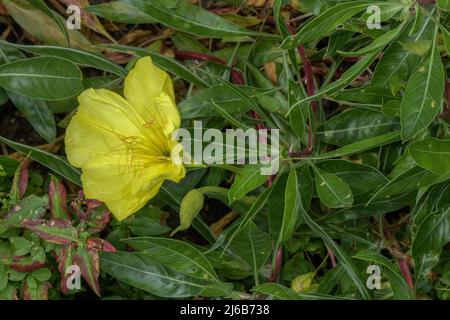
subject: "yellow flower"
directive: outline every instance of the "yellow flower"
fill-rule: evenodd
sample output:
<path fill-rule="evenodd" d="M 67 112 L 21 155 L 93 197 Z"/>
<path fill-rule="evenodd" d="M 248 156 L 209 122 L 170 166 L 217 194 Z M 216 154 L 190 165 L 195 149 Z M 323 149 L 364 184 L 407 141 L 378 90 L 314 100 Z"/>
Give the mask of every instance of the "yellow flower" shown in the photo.
<path fill-rule="evenodd" d="M 172 132 L 180 127 L 180 116 L 176 106 L 172 81 L 168 74 L 154 65 L 150 57 L 139 59 L 126 78 L 124 86 L 124 98 L 114 92 L 104 89 L 88 89 L 78 97 L 79 105 L 78 110 L 67 128 L 65 142 L 68 159 L 71 164 L 82 169 L 81 178 L 84 192 L 87 198 L 96 199 L 105 203 L 118 220 L 122 220 L 139 210 L 153 197 L 157 194 L 165 178 L 178 183 L 185 175 L 184 165 L 172 159 L 180 149 L 175 147 L 178 143 L 172 139 Z"/>

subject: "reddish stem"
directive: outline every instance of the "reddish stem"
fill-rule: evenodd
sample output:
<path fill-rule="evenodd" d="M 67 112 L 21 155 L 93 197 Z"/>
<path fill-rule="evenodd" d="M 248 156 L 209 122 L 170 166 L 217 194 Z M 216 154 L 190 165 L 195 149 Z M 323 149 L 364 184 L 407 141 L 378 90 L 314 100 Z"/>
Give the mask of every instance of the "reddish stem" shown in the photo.
<path fill-rule="evenodd" d="M 305 80 L 307 88 L 307 95 L 312 97 L 315 93 L 314 76 L 313 68 L 310 61 L 306 54 L 306 52 L 303 45 L 299 45 L 297 49 L 302 60 L 305 77 Z M 294 152 L 290 153 L 290 156 L 295 157 L 305 157 L 313 153 L 313 149 L 315 137 L 313 133 L 311 127 L 311 123 L 308 126 L 308 143 L 307 148 L 299 152 Z M 312 109 L 314 115 L 314 119 L 317 119 L 317 101 L 311 101 L 310 105 Z M 286 25 L 290 34 L 295 34 L 296 32 L 292 25 L 288 22 Z"/>
<path fill-rule="evenodd" d="M 224 65 L 228 64 L 225 60 L 206 54 L 199 53 L 195 52 L 185 51 L 175 51 L 175 57 L 179 59 L 184 60 L 190 59 L 202 61 L 207 61 Z M 245 85 L 245 80 L 241 72 L 232 68 L 230 74 L 233 83 L 240 85 Z M 257 130 L 265 129 L 264 123 L 257 123 L 256 126 Z M 269 187 L 273 184 L 274 176 L 270 176 L 267 183 Z M 260 119 L 259 115 L 254 111 L 251 112 L 253 118 L 257 120 Z M 263 143 L 267 143 L 267 141 L 263 141 Z"/>
<path fill-rule="evenodd" d="M 283 250 L 281 246 L 278 250 L 278 251 L 276 254 L 275 261 L 275 265 L 273 269 L 272 274 L 268 280 L 268 282 L 276 282 L 278 279 L 280 275 L 282 267 L 283 257 Z"/>
<path fill-rule="evenodd" d="M 310 60 L 307 56 L 303 45 L 299 45 L 297 49 L 301 57 L 303 63 L 305 76 L 305 80 L 307 88 L 307 92 L 308 96 L 313 96 L 315 92 L 314 79 L 314 75 Z M 313 111 L 314 116 L 317 118 L 317 102 L 315 101 L 311 101 L 311 107 Z"/>
<path fill-rule="evenodd" d="M 414 283 L 409 266 L 408 261 L 405 259 L 401 258 L 397 258 L 397 263 L 403 276 L 409 287 L 413 290 L 414 290 Z M 391 231 L 386 222 L 385 225 L 384 232 L 390 241 L 391 243 L 392 248 L 396 251 L 402 253 L 402 251 L 399 243 L 395 236 Z"/>
<path fill-rule="evenodd" d="M 186 60 L 190 59 L 204 61 L 214 62 L 219 64 L 226 65 L 226 61 L 211 55 L 194 52 L 186 51 L 175 51 L 175 56 L 177 59 Z"/>
<path fill-rule="evenodd" d="M 330 248 L 327 247 L 327 253 L 330 258 L 331 262 L 333 268 L 336 267 L 337 264 L 336 259 L 333 252 Z"/>
<path fill-rule="evenodd" d="M 404 259 L 397 259 L 398 264 L 402 274 L 409 287 L 413 290 L 414 290 L 414 284 L 410 270 L 408 262 Z"/>

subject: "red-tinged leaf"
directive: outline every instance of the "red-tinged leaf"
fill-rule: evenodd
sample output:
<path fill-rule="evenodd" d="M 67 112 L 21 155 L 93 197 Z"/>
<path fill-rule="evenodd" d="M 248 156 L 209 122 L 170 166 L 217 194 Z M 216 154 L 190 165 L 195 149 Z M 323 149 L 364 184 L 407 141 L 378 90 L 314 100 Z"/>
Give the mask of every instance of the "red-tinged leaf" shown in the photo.
<path fill-rule="evenodd" d="M 59 253 L 58 258 L 58 269 L 60 273 L 61 277 L 60 285 L 60 289 L 64 294 L 68 294 L 70 290 L 67 286 L 67 282 L 69 274 L 66 273 L 66 272 L 70 266 L 74 265 L 74 250 L 73 246 L 65 246 L 67 247 L 62 247 Z"/>
<path fill-rule="evenodd" d="M 26 220 L 34 220 L 39 219 L 43 217 L 46 211 L 46 207 L 48 204 L 48 196 L 39 197 L 34 195 L 30 195 L 21 200 L 11 208 L 7 215 L 2 219 L 0 219 L 0 235 L 5 232 L 11 228 L 16 228 L 20 227 L 22 222 Z"/>
<path fill-rule="evenodd" d="M 24 257 L 19 257 L 17 256 L 13 258 L 13 262 L 9 265 L 10 269 L 20 272 L 31 272 L 35 270 L 39 269 L 45 266 L 45 262 L 41 262 L 33 260 L 30 256 Z"/>
<path fill-rule="evenodd" d="M 89 217 L 88 224 L 91 227 L 87 230 L 91 233 L 98 233 L 104 230 L 110 221 L 111 217 L 111 213 L 106 209 L 102 210 L 96 210 L 92 212 Z"/>
<path fill-rule="evenodd" d="M 48 300 L 48 290 L 53 287 L 52 286 L 49 282 L 45 282 L 41 283 L 35 288 L 30 288 L 27 280 L 25 283 L 23 289 L 23 296 L 24 300 Z"/>
<path fill-rule="evenodd" d="M 101 205 L 101 202 L 100 202 L 96 200 L 89 200 L 85 199 L 84 194 L 81 190 L 80 190 L 77 196 L 77 199 L 71 202 L 70 207 L 72 213 L 76 215 L 79 219 L 83 221 L 88 219 L 89 214 L 91 210 Z"/>
<path fill-rule="evenodd" d="M 16 202 L 20 200 L 24 195 L 26 191 L 28 183 L 29 172 L 28 171 L 29 160 L 25 158 L 25 160 L 21 162 L 14 175 L 12 187 L 10 192 L 10 196 L 13 202 Z"/>
<path fill-rule="evenodd" d="M 66 190 L 60 179 L 54 176 L 51 176 L 51 180 L 49 186 L 49 195 L 50 207 L 52 218 L 58 219 L 69 220 L 71 216 L 67 208 L 66 201 L 67 195 Z"/>
<path fill-rule="evenodd" d="M 79 248 L 75 257 L 75 263 L 80 267 L 82 276 L 86 281 L 91 288 L 99 297 L 101 296 L 100 292 L 100 288 L 98 280 L 99 274 L 99 253 L 95 250 L 90 250 L 86 248 Z"/>
<path fill-rule="evenodd" d="M 105 240 L 100 238 L 89 238 L 87 241 L 87 245 L 89 250 L 103 251 L 108 252 L 115 252 L 117 251 L 115 247 L 112 244 Z"/>
<path fill-rule="evenodd" d="M 48 221 L 45 220 L 25 221 L 22 224 L 23 227 L 30 230 L 35 233 L 43 239 L 49 242 L 63 245 L 78 241 L 78 233 L 76 228 L 72 226 L 70 222 L 66 220 L 53 219 Z"/>

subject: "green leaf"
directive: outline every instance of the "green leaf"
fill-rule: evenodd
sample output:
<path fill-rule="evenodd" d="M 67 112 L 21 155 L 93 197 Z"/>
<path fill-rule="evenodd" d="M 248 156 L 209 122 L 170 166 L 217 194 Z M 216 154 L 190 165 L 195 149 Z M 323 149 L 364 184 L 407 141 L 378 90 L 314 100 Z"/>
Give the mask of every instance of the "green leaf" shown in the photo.
<path fill-rule="evenodd" d="M 50 111 L 45 101 L 32 99 L 27 97 L 15 94 L 10 92 L 8 95 L 12 102 L 20 112 L 24 114 L 24 115 L 39 135 L 49 142 L 51 142 L 55 139 L 56 135 L 56 125 L 55 120 L 53 115 Z"/>
<path fill-rule="evenodd" d="M 186 1 L 174 0 L 156 0 L 148 1 L 128 0 L 129 4 L 150 18 L 171 28 L 196 35 L 214 38 L 224 38 L 240 36 L 258 36 L 272 38 L 277 38 L 277 36 L 272 34 L 260 33 L 242 28 L 220 17 Z"/>
<path fill-rule="evenodd" d="M 393 101 L 399 101 L 399 98 L 393 96 L 391 92 L 387 89 L 382 87 L 372 86 L 366 86 L 364 87 L 345 90 L 338 94 L 335 98 L 336 100 L 346 102 L 354 102 L 359 103 L 363 105 L 369 105 L 380 106 L 388 102 Z"/>
<path fill-rule="evenodd" d="M 52 243 L 58 244 L 65 245 L 77 242 L 78 238 L 78 233 L 77 229 L 73 226 L 66 220 L 53 219 L 48 221 L 46 220 L 37 220 L 23 221 L 22 224 L 23 227 L 35 233 L 40 237 L 45 240 Z"/>
<path fill-rule="evenodd" d="M 416 163 L 423 168 L 428 170 L 432 172 L 437 175 L 445 175 L 450 173 L 450 140 L 441 140 L 431 137 L 424 140 L 418 141 L 408 147 L 409 153 Z"/>
<path fill-rule="evenodd" d="M 356 51 L 350 52 L 346 52 L 338 51 L 339 54 L 345 56 L 360 56 L 371 52 L 383 48 L 395 39 L 400 33 L 403 29 L 405 25 L 408 20 L 406 18 L 398 27 L 388 31 L 382 34 L 378 37 L 373 40 L 369 45 Z"/>
<path fill-rule="evenodd" d="M 98 251 L 94 250 L 84 247 L 79 246 L 76 250 L 76 255 L 74 256 L 74 260 L 75 264 L 79 266 L 81 270 L 81 274 L 95 294 L 100 297 L 100 286 L 98 280 L 100 271 L 99 268 L 99 255 Z"/>
<path fill-rule="evenodd" d="M 131 46 L 119 45 L 99 45 L 98 48 L 104 48 L 121 52 L 128 53 L 134 55 L 138 57 L 143 57 L 150 56 L 155 64 L 162 69 L 198 86 L 201 87 L 208 87 L 209 85 L 205 81 L 190 70 L 185 66 L 176 60 L 167 56 L 157 53 L 153 51 L 136 47 Z"/>
<path fill-rule="evenodd" d="M 231 247 L 235 253 L 245 261 L 252 269 L 257 280 L 259 271 L 267 260 L 272 250 L 272 242 L 270 236 L 266 233 L 262 231 L 251 221 L 238 232 L 232 242 Z"/>
<path fill-rule="evenodd" d="M 317 167 L 327 172 L 335 175 L 344 181 L 351 188 L 353 195 L 363 194 L 374 189 L 377 189 L 388 182 L 387 178 L 380 172 L 376 169 L 366 164 L 359 164 L 351 161 L 334 159 L 332 160 L 323 161 L 317 164 Z"/>
<path fill-rule="evenodd" d="M 107 273 L 113 277 L 125 283 L 140 289 L 161 297 L 174 298 L 185 298 L 200 295 L 203 290 L 212 284 L 210 281 L 203 279 L 186 275 L 164 266 L 156 262 L 150 257 L 140 253 L 122 252 L 112 253 L 102 252 L 100 263 L 101 270 Z"/>
<path fill-rule="evenodd" d="M 346 271 L 348 275 L 353 281 L 353 283 L 357 288 L 361 295 L 363 299 L 367 300 L 371 298 L 366 287 L 358 276 L 358 272 L 352 261 L 348 256 L 346 252 L 339 246 L 336 243 L 327 233 L 324 229 L 319 226 L 308 214 L 303 208 L 303 205 L 300 205 L 300 211 L 302 216 L 305 222 L 312 230 L 314 232 L 319 235 L 328 247 L 340 261 L 343 267 Z"/>
<path fill-rule="evenodd" d="M 45 56 L 54 56 L 69 60 L 74 63 L 95 68 L 115 74 L 119 76 L 126 76 L 127 72 L 124 68 L 110 61 L 98 54 L 79 49 L 56 46 L 44 45 L 23 45 L 11 43 L 0 39 L 1 44 L 15 48 L 38 55 Z"/>
<path fill-rule="evenodd" d="M 29 253 L 33 245 L 34 244 L 30 241 L 24 238 L 20 237 L 12 237 L 8 239 L 10 240 L 11 246 L 13 250 L 13 255 L 16 256 L 23 256 Z"/>
<path fill-rule="evenodd" d="M 377 216 L 398 210 L 413 203 L 414 203 L 416 192 L 412 192 L 410 193 L 397 195 L 386 198 L 375 200 L 368 204 L 367 201 L 367 197 L 359 198 L 355 200 L 355 204 L 351 207 L 334 211 L 333 213 L 323 218 L 326 221 L 332 223 L 336 223 L 358 219 Z"/>
<path fill-rule="evenodd" d="M 338 145 L 346 145 L 385 134 L 399 129 L 399 123 L 398 119 L 388 118 L 379 112 L 362 108 L 355 108 L 341 113 L 327 121 L 323 126 L 317 129 L 316 134 L 323 142 Z"/>
<path fill-rule="evenodd" d="M 400 134 L 398 131 L 367 139 L 353 143 L 329 152 L 321 154 L 317 156 L 311 156 L 307 159 L 316 160 L 328 159 L 332 158 L 346 156 L 358 153 L 369 150 L 389 144 L 399 140 Z"/>
<path fill-rule="evenodd" d="M 402 140 L 406 141 L 411 139 L 430 125 L 440 111 L 444 92 L 445 75 L 437 44 L 437 31 L 438 27 L 436 25 L 434 40 L 429 55 L 412 76 L 408 83 L 403 97 L 400 116 L 401 122 L 401 132 Z"/>
<path fill-rule="evenodd" d="M 410 32 L 415 31 L 411 28 L 407 28 L 399 38 L 399 39 L 390 45 L 383 55 L 376 67 L 372 80 L 372 85 L 380 87 L 387 87 L 394 81 L 408 81 L 412 72 L 416 69 L 421 60 L 421 55 L 426 54 L 428 51 L 432 42 L 433 32 L 434 25 L 430 15 L 427 14 L 419 26 L 420 28 L 414 34 L 410 35 Z M 410 50 L 411 46 L 416 46 L 415 50 Z"/>
<path fill-rule="evenodd" d="M 273 190 L 279 180 L 278 177 L 281 175 L 279 174 L 271 187 L 266 188 L 258 197 L 254 202 L 249 210 L 232 234 L 228 240 L 228 241 L 224 248 L 223 252 L 225 252 L 229 246 L 240 232 L 247 227 L 247 226 L 258 213 L 263 209 L 267 202 L 269 197 Z"/>
<path fill-rule="evenodd" d="M 379 189 L 377 191 L 368 202 L 369 205 L 373 200 L 378 199 L 385 198 L 387 199 L 395 195 L 402 194 L 406 194 L 418 188 L 426 186 L 429 184 L 434 182 L 437 178 L 434 174 L 419 167 L 414 167 L 391 180 Z"/>
<path fill-rule="evenodd" d="M 396 6 L 400 7 L 403 6 L 399 3 L 390 4 L 385 2 L 377 1 L 379 2 L 363 1 L 349 1 L 351 2 L 340 3 L 332 7 L 316 17 L 307 22 L 300 30 L 297 34 L 285 40 L 283 44 L 283 48 L 291 48 L 306 43 L 319 40 L 333 31 L 339 26 L 357 14 L 367 9 L 371 5 L 378 5 L 382 11 L 390 8 L 388 7 Z"/>
<path fill-rule="evenodd" d="M 348 207 L 352 205 L 353 201 L 353 195 L 351 190 L 349 186 L 341 179 L 337 175 L 329 173 L 321 169 L 314 167 L 315 177 L 315 183 L 317 192 L 322 203 L 331 208 L 335 208 Z"/>
<path fill-rule="evenodd" d="M 339 79 L 321 88 L 317 93 L 312 96 L 305 98 L 290 106 L 288 113 L 292 111 L 292 109 L 299 105 L 302 105 L 306 102 L 320 98 L 325 95 L 331 95 L 335 93 L 344 88 L 351 83 L 373 63 L 377 57 L 379 52 L 377 51 L 363 57 L 356 63 L 344 72 L 339 78 Z"/>
<path fill-rule="evenodd" d="M 439 210 L 438 212 L 430 215 L 421 223 L 413 237 L 412 250 L 414 259 L 419 261 L 419 257 L 429 253 L 433 253 L 440 250 L 442 246 L 450 242 L 450 206 Z"/>
<path fill-rule="evenodd" d="M 176 229 L 172 231 L 171 236 L 180 231 L 185 230 L 190 227 L 193 221 L 197 216 L 203 207 L 204 201 L 204 197 L 202 192 L 197 189 L 193 189 L 185 195 L 181 203 L 180 208 L 180 225 Z"/>
<path fill-rule="evenodd" d="M 14 205 L 4 219 L 0 219 L 0 235 L 6 231 L 11 228 L 15 228 L 20 227 L 23 220 L 35 220 L 41 218 L 45 214 L 48 203 L 48 196 L 39 197 L 35 195 L 31 195 L 25 198 L 24 198 Z"/>
<path fill-rule="evenodd" d="M 284 211 L 283 218 L 281 226 L 280 235 L 280 241 L 285 241 L 289 239 L 295 230 L 296 225 L 298 217 L 299 206 L 301 202 L 300 197 L 301 197 L 299 188 L 299 184 L 296 169 L 292 168 L 289 174 L 286 186 L 285 195 Z"/>
<path fill-rule="evenodd" d="M 392 263 L 385 257 L 377 253 L 368 250 L 364 250 L 359 252 L 354 257 L 354 258 L 366 261 L 373 262 L 384 267 L 392 290 L 394 294 L 394 298 L 397 300 L 413 300 L 414 298 L 413 294 L 410 288 L 406 282 L 399 269 L 396 265 Z"/>
<path fill-rule="evenodd" d="M 37 280 L 41 282 L 43 282 L 48 281 L 51 277 L 51 271 L 47 268 L 41 268 L 32 272 L 31 275 Z"/>
<path fill-rule="evenodd" d="M 119 0 L 111 2 L 106 3 L 102 3 L 95 5 L 91 5 L 85 9 L 86 11 L 108 20 L 131 24 L 154 23 L 156 22 L 147 15 L 134 8 L 129 2 L 128 0 Z"/>
<path fill-rule="evenodd" d="M 218 115 L 217 111 L 212 102 L 212 99 L 229 113 L 235 115 L 244 113 L 250 110 L 251 108 L 247 102 L 238 95 L 223 86 L 213 86 L 202 90 L 184 100 L 178 105 L 182 119 L 196 119 L 205 117 L 216 116 Z M 241 86 L 240 89 L 247 92 L 249 96 L 255 99 L 263 92 L 251 87 Z"/>
<path fill-rule="evenodd" d="M 8 145 L 13 148 L 19 152 L 29 156 L 32 159 L 38 162 L 47 167 L 56 173 L 79 186 L 81 186 L 81 182 L 80 178 L 81 174 L 79 170 L 71 166 L 66 159 L 61 157 L 39 149 L 15 142 L 0 136 L 0 141 Z"/>
<path fill-rule="evenodd" d="M 161 264 L 182 273 L 192 276 L 208 280 L 219 281 L 216 273 L 209 261 L 203 255 L 200 251 L 193 246 L 185 242 L 173 239 L 169 239 L 152 237 L 140 237 L 136 238 L 123 239 L 124 242 L 143 254 L 153 259 L 153 261 Z"/>
<path fill-rule="evenodd" d="M 4 64 L 0 66 L 0 86 L 10 91 L 32 98 L 47 100 L 58 100 L 72 97 L 80 93 L 83 89 L 81 78 L 82 77 L 80 69 L 74 64 L 68 60 L 55 57 L 38 57 L 28 59 L 18 60 Z"/>
<path fill-rule="evenodd" d="M 228 192 L 228 196 L 230 203 L 231 203 L 240 199 L 247 195 L 249 192 L 255 189 L 265 183 L 268 178 L 269 177 L 261 174 L 261 167 L 258 165 L 252 165 L 250 164 L 241 169 L 236 176 L 234 181 Z"/>
<path fill-rule="evenodd" d="M 253 288 L 252 291 L 253 292 L 272 296 L 272 298 L 279 300 L 338 300 L 341 298 L 336 296 L 326 295 L 318 293 L 298 293 L 289 288 L 277 283 L 265 283 L 260 285 Z"/>

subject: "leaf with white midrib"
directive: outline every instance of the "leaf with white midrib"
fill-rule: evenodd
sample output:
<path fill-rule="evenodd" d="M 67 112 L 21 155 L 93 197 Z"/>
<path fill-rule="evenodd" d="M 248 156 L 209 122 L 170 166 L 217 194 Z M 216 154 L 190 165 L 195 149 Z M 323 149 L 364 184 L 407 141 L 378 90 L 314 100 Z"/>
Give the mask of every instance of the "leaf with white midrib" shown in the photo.
<path fill-rule="evenodd" d="M 214 269 L 207 259 L 202 254 L 199 250 L 187 243 L 178 240 L 150 237 L 137 237 L 133 238 L 125 239 L 123 241 L 135 248 L 145 255 L 150 255 L 160 263 L 184 273 L 186 273 L 192 276 L 199 276 L 201 277 L 205 274 L 200 274 L 196 272 L 186 272 L 183 268 L 179 268 L 169 264 L 170 260 L 167 254 L 163 255 L 155 254 L 150 254 L 152 250 L 151 246 L 154 246 L 176 256 L 181 260 L 185 260 L 189 263 L 196 266 L 212 279 L 218 281 L 217 275 Z M 189 251 L 197 256 L 196 259 L 188 256 Z M 175 246 L 178 246 L 179 251 L 176 250 Z M 147 248 L 144 246 L 146 245 L 150 246 Z"/>
<path fill-rule="evenodd" d="M 409 140 L 430 125 L 440 111 L 444 88 L 445 75 L 437 43 L 438 26 L 436 26 L 431 50 L 426 60 L 416 71 L 408 82 L 402 101 L 400 114 L 401 124 L 401 133 L 403 141 Z"/>

